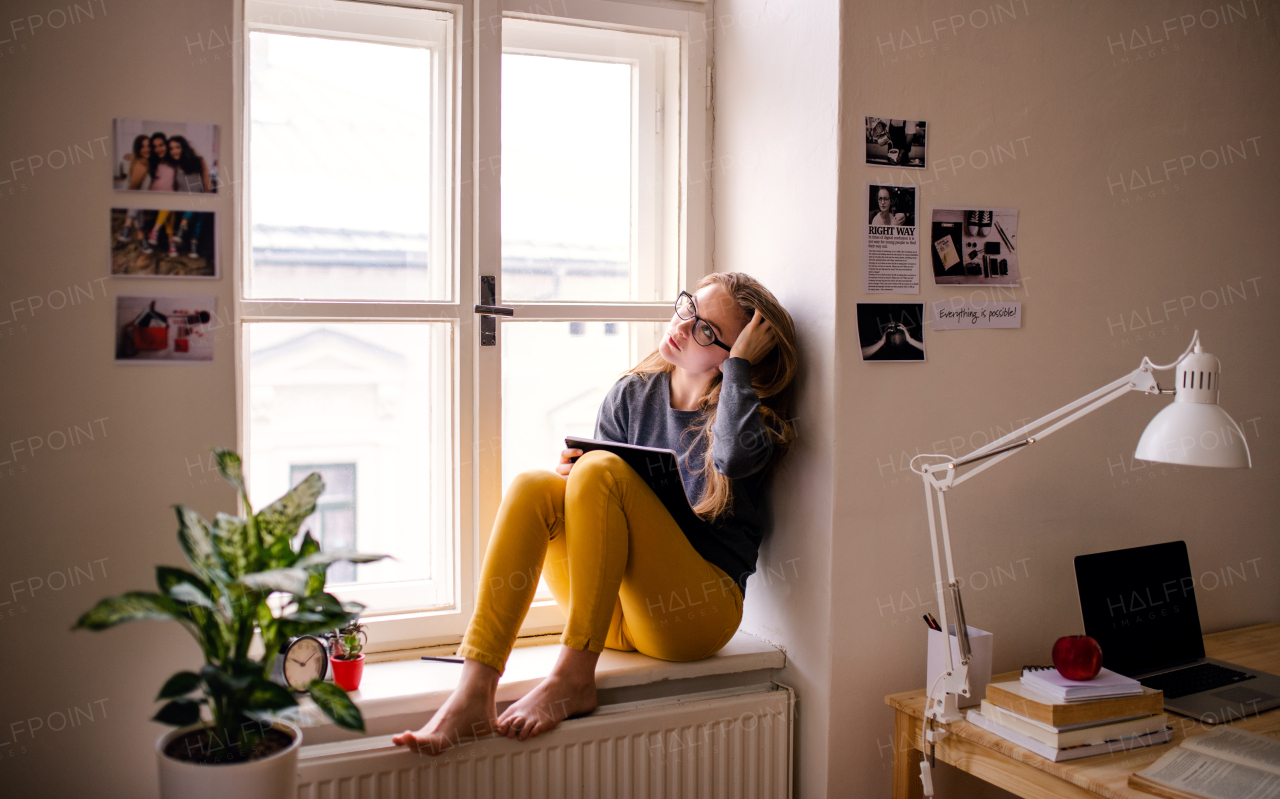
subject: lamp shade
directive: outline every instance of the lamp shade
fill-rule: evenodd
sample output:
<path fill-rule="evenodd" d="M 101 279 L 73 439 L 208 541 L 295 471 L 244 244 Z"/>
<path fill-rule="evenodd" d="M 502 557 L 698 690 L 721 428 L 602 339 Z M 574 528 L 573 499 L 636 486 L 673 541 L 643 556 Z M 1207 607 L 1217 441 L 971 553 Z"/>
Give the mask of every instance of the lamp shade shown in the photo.
<path fill-rule="evenodd" d="M 1142 460 L 1182 465 L 1233 468 L 1251 468 L 1251 457 L 1242 431 L 1226 411 L 1218 405 L 1220 364 L 1217 358 L 1203 351 L 1197 340 L 1194 350 L 1178 363 L 1175 401 L 1159 412 L 1142 434 L 1134 456 Z"/>

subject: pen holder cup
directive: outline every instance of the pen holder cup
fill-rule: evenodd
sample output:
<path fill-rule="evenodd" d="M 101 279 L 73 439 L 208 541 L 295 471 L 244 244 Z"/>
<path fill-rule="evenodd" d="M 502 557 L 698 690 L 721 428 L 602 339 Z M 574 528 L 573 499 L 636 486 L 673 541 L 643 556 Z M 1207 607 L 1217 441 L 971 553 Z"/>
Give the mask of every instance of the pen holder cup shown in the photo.
<path fill-rule="evenodd" d="M 985 695 L 985 689 L 991 678 L 993 634 L 968 626 L 971 654 L 968 672 L 970 696 L 959 695 L 957 704 L 961 708 L 978 706 Z M 945 654 L 943 648 L 943 636 L 941 632 L 930 629 L 928 633 L 928 650 L 926 691 L 930 689 L 945 670 Z M 954 625 L 949 625 L 949 639 L 952 652 L 953 663 L 958 666 L 960 662 L 960 653 Z"/>

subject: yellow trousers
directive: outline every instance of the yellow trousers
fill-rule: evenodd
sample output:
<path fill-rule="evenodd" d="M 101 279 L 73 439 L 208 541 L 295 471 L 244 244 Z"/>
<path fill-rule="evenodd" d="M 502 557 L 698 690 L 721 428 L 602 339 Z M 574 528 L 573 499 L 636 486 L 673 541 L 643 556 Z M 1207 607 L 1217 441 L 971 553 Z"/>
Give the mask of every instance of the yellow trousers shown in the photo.
<path fill-rule="evenodd" d="M 573 649 L 600 652 L 605 648 L 634 651 L 668 661 L 689 661 L 710 657 L 729 641 L 741 622 L 743 595 L 735 580 L 699 555 L 653 491 L 620 457 L 596 450 L 580 456 L 567 478 L 550 471 L 530 471 L 515 477 L 503 499 L 487 549 L 478 586 L 476 608 L 458 653 L 502 672 L 542 575 L 568 620 L 560 642 Z"/>

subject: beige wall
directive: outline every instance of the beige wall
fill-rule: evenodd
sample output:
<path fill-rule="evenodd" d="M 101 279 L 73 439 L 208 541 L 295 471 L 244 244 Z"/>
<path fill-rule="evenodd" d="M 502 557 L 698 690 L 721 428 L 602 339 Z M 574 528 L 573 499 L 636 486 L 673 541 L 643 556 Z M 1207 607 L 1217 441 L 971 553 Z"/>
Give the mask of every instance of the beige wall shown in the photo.
<path fill-rule="evenodd" d="M 1280 618 L 1275 422 L 1280 410 L 1274 366 L 1280 361 L 1277 269 L 1272 243 L 1280 162 L 1273 129 L 1280 121 L 1275 4 L 1238 3 L 1232 22 L 1211 27 L 1224 5 L 1181 1 L 1134 4 L 1005 2 L 1000 24 L 979 28 L 994 5 L 948 1 L 845 5 L 842 26 L 837 461 L 833 547 L 833 670 L 849 676 L 832 684 L 828 782 L 831 795 L 886 796 L 892 718 L 881 697 L 924 684 L 925 637 L 915 592 L 926 598 L 932 579 L 922 492 L 916 476 L 902 473 L 902 458 L 987 431 L 1048 412 L 1136 368 L 1143 354 L 1168 363 L 1184 350 L 1195 328 L 1223 365 L 1222 404 L 1245 429 L 1255 468 L 1248 472 L 1152 466 L 1132 473 L 1131 455 L 1145 423 L 1169 400 L 1129 395 L 953 491 L 949 505 L 958 571 L 973 582 L 965 597 L 970 623 L 994 633 L 996 671 L 1047 661 L 1053 640 L 1081 629 L 1071 560 L 1077 554 L 1185 538 L 1190 551 L 1204 628 L 1211 631 Z M 853 316 L 855 302 L 891 298 L 862 295 L 866 182 L 902 173 L 863 165 L 863 116 L 868 114 L 927 120 L 930 158 L 958 166 L 927 175 L 921 204 L 926 220 L 931 207 L 976 204 L 1019 208 L 1022 329 L 926 332 L 927 364 L 861 363 Z M 1211 169 L 1197 165 L 1141 190 L 1132 173 L 1164 179 L 1163 162 L 1243 143 L 1249 158 Z M 1013 142 L 1019 157 L 982 168 L 981 150 Z M 957 293 L 925 278 L 918 299 L 928 303 Z M 1169 40 L 1144 49 L 1133 36 L 1158 39 L 1171 18 Z M 904 28 L 910 38 L 936 41 L 900 50 Z M 968 797 L 976 790 L 969 778 L 955 787 Z"/>
<path fill-rule="evenodd" d="M 1129 471 L 1131 447 L 1159 401 L 1129 396 L 968 485 L 951 504 L 961 572 L 995 572 L 1001 583 L 967 593 L 971 620 L 997 635 L 996 669 L 1042 660 L 1053 637 L 1078 629 L 1070 557 L 1081 552 L 1185 537 L 1201 582 L 1205 629 L 1215 630 L 1278 617 L 1275 452 L 1276 275 L 1269 242 L 1280 168 L 1269 143 L 1277 114 L 1275 6 L 1247 0 L 1247 16 L 1209 30 L 1198 22 L 1140 61 L 1114 42 L 1210 6 L 1163 3 L 1136 10 L 1016 1 L 1017 19 L 945 33 L 930 51 L 880 52 L 877 42 L 980 8 L 957 2 L 861 6 L 840 17 L 833 2 L 724 0 L 717 4 L 715 267 L 753 272 L 773 288 L 796 316 L 807 361 L 798 414 L 802 440 L 775 490 L 776 526 L 748 592 L 746 628 L 787 648 L 789 664 L 781 679 L 800 690 L 797 748 L 799 796 L 882 795 L 887 791 L 891 721 L 882 696 L 923 684 L 924 640 L 911 601 L 931 585 L 919 486 L 900 473 L 901 455 L 1047 411 L 1131 369 L 1145 352 L 1158 360 L 1178 355 L 1197 326 L 1225 368 L 1224 406 L 1246 427 L 1256 466 L 1252 472 Z M 23 1 L 1 19 L 0 85 L 6 115 L 0 146 L 0 358 L 6 375 L 0 463 L 0 628 L 9 644 L 0 703 L 0 758 L 6 789 L 29 796 L 149 796 L 155 791 L 153 741 L 162 729 L 144 718 L 161 681 L 196 656 L 196 649 L 171 625 L 137 625 L 98 635 L 66 631 L 99 596 L 151 585 L 153 563 L 180 562 L 169 504 L 180 500 L 207 514 L 231 506 L 232 495 L 196 465 L 208 444 L 234 444 L 234 380 L 230 331 L 221 331 L 211 366 L 124 367 L 110 363 L 114 297 L 121 293 L 216 293 L 222 310 L 231 302 L 230 282 L 105 281 L 107 209 L 118 203 L 99 143 L 116 115 L 201 120 L 223 125 L 223 162 L 231 123 L 231 46 L 206 49 L 232 25 L 229 4 L 91 0 L 96 17 L 62 25 L 50 6 Z M 949 157 L 1024 139 L 1018 160 L 931 177 L 921 205 L 995 203 L 1021 209 L 1023 330 L 928 333 L 926 365 L 862 364 L 856 347 L 851 307 L 861 298 L 863 185 L 887 172 L 860 165 L 864 113 L 921 117 L 930 122 L 931 155 Z M 1178 175 L 1139 201 L 1130 172 L 1160 176 L 1161 163 L 1257 137 L 1248 161 Z M 220 212 L 222 253 L 231 247 L 229 195 L 188 205 Z M 1166 322 L 1131 331 L 1135 312 L 1159 320 L 1165 300 L 1196 299 Z M 76 424 L 97 437 L 54 452 L 49 434 Z M 99 154 L 53 170 L 49 153 L 77 144 Z M 1243 282 L 1248 296 L 1213 309 L 1211 294 Z M 80 286 L 79 303 L 51 310 L 71 286 Z M 925 277 L 922 302 L 950 296 Z M 51 730 L 72 707 L 80 708 L 79 725 Z M 14 31 L 9 20 L 39 15 L 44 24 Z M 1208 572 L 1247 572 L 1215 586 Z"/>
<path fill-rule="evenodd" d="M 230 196 L 194 198 L 184 207 L 174 196 L 153 206 L 217 210 L 224 277 L 214 282 L 107 279 L 109 208 L 129 204 L 111 189 L 110 136 L 113 115 L 212 122 L 222 125 L 224 165 L 228 160 L 233 91 L 228 46 L 203 53 L 213 30 L 222 38 L 231 24 L 230 3 L 91 0 L 74 24 L 58 16 L 66 3 L 6 2 L 1 24 L 0 75 L 5 121 L 0 127 L 0 193 L 0 356 L 4 376 L 0 478 L 0 604 L 0 632 L 7 642 L 0 705 L 1 777 L 7 794 L 40 797 L 153 795 L 156 789 L 154 741 L 164 728 L 147 720 L 164 679 L 200 656 L 196 647 L 174 624 L 139 624 L 100 634 L 68 632 L 78 615 L 106 594 L 154 587 L 153 564 L 182 562 L 171 505 L 182 501 L 207 514 L 234 506 L 233 494 L 196 466 L 209 446 L 235 443 L 233 344 L 229 329 L 219 330 L 213 364 L 114 366 L 112 331 L 116 294 L 217 294 L 220 317 L 230 304 Z M 92 423 L 96 438 L 54 451 L 61 439 L 51 432 Z M 95 155 L 64 164 L 52 151 L 91 144 Z M 55 715 L 79 707 L 77 727 Z M 80 287 L 74 306 L 56 294 Z M 70 570 L 73 578 L 65 585 L 54 573 Z"/>

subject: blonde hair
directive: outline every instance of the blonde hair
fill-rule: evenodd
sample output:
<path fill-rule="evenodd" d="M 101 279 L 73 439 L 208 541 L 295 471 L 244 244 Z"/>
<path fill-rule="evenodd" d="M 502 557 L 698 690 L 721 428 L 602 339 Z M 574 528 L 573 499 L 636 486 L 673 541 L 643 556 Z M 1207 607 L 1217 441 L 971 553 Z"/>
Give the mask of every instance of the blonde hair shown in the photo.
<path fill-rule="evenodd" d="M 763 426 L 775 450 L 766 469 L 773 467 L 795 437 L 795 431 L 791 421 L 793 386 L 798 360 L 794 325 L 790 316 L 770 291 L 758 281 L 743 272 L 711 273 L 698 282 L 697 289 L 714 284 L 721 286 L 736 302 L 744 324 L 751 319 L 750 309 L 759 310 L 763 319 L 770 322 L 777 345 L 750 369 L 751 385 L 761 400 L 759 412 Z M 711 521 L 731 511 L 733 494 L 732 480 L 715 469 L 712 451 L 714 436 L 713 430 L 723 375 L 716 373 L 697 404 L 702 414 L 688 431 L 695 441 L 701 438 L 705 445 L 703 461 L 697 471 L 703 477 L 705 489 L 692 509 L 704 520 Z M 627 373 L 645 376 L 658 373 L 670 373 L 676 368 L 655 350 Z"/>

